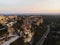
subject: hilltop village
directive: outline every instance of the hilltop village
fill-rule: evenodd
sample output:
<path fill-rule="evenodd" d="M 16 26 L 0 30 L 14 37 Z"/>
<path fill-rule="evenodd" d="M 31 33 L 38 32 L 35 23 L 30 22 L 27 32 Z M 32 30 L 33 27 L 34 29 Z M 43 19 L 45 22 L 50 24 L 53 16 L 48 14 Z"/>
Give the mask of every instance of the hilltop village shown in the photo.
<path fill-rule="evenodd" d="M 40 35 L 38 33 L 40 29 L 42 29 L 43 30 L 43 28 L 39 27 L 42 26 L 43 23 L 43 17 L 42 16 L 0 16 L 0 38 L 2 38 L 2 39 L 0 39 L 0 44 L 4 43 L 6 40 L 9 40 L 9 38 L 8 37 L 11 37 L 12 35 L 17 35 L 21 37 L 24 43 L 28 43 L 31 42 L 31 41 L 34 38 L 34 40 L 37 39 L 37 36 Z M 2 37 L 6 37 L 4 39 Z M 36 38 L 34 38 L 35 36 Z M 35 44 L 35 41 L 34 44 Z M 39 28 L 41 28 L 39 29 Z M 41 34 L 40 34 L 41 35 Z M 7 39 L 8 38 L 8 39 Z"/>

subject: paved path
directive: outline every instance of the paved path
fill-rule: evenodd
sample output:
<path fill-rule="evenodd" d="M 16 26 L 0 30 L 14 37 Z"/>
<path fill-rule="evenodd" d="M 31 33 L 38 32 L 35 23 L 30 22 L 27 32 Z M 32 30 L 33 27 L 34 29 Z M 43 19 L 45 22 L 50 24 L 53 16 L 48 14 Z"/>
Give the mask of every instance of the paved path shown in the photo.
<path fill-rule="evenodd" d="M 44 43 L 45 39 L 50 31 L 50 27 L 51 26 L 47 25 L 47 30 L 43 35 L 37 44 L 38 45 L 42 45 Z"/>
<path fill-rule="evenodd" d="M 19 36 L 14 36 L 16 37 L 12 37 L 9 41 L 4 42 L 6 43 L 0 44 L 3 45 L 9 45 L 13 42 L 19 38 Z"/>

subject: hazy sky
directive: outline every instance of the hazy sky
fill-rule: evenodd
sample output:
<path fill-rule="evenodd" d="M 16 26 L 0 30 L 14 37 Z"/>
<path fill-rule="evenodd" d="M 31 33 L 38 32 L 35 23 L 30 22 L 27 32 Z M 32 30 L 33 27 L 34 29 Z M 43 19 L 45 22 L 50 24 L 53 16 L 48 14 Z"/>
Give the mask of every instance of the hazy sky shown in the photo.
<path fill-rule="evenodd" d="M 60 0 L 0 0 L 0 13 L 47 13 L 51 12 L 58 13 L 60 12 Z"/>

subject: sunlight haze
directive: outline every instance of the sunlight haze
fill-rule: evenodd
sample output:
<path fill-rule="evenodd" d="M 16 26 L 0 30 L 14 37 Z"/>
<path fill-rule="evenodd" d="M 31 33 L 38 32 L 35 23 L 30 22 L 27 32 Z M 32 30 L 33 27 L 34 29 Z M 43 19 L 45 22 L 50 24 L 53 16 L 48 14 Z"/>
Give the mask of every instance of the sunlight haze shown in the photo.
<path fill-rule="evenodd" d="M 59 13 L 60 11 L 60 0 L 0 0 L 0 13 L 43 13 L 47 12 L 48 13 L 52 12 L 55 13 L 55 12 Z"/>

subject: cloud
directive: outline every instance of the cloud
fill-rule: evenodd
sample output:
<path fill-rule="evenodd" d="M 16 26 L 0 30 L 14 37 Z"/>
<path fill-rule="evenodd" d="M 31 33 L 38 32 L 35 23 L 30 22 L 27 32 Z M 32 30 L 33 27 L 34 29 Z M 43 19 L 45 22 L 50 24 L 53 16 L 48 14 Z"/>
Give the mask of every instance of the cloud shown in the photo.
<path fill-rule="evenodd" d="M 7 12 L 5 13 L 10 12 L 39 12 L 43 11 L 44 13 L 44 11 L 48 12 L 48 9 L 50 11 L 54 10 L 58 10 L 56 11 L 60 10 L 60 0 L 0 0 L 0 12 Z"/>

